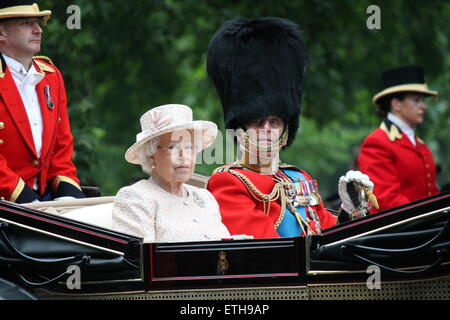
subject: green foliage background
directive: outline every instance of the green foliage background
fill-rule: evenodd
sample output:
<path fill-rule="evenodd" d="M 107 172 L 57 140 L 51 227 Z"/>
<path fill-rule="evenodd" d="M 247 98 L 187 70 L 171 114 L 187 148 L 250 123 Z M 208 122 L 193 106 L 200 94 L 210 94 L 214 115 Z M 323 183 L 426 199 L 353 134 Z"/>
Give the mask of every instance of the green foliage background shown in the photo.
<path fill-rule="evenodd" d="M 135 134 L 140 131 L 139 117 L 150 108 L 167 103 L 181 103 L 191 106 L 197 119 L 215 121 L 223 131 L 222 111 L 213 87 L 207 78 L 205 65 L 207 46 L 212 36 L 224 21 L 238 17 L 277 16 L 295 21 L 303 30 L 309 49 L 310 61 L 304 93 L 299 133 L 293 146 L 282 154 L 282 160 L 303 168 L 318 180 L 322 194 L 328 196 L 337 192 L 337 178 L 352 166 L 354 150 L 368 133 L 378 126 L 380 121 L 375 115 L 371 97 L 381 89 L 380 75 L 383 70 L 405 64 L 420 64 L 425 68 L 428 85 L 440 93 L 439 101 L 429 104 L 426 123 L 418 129 L 418 135 L 430 145 L 441 168 L 438 179 L 441 185 L 449 182 L 450 160 L 449 140 L 450 134 L 449 84 L 450 80 L 450 2 L 443 0 L 422 1 L 328 0 L 227 1 L 221 0 L 135 0 L 131 1 L 107 0 L 43 0 L 39 2 L 41 9 L 51 9 L 54 15 L 45 29 L 42 54 L 48 55 L 61 70 L 65 78 L 72 129 L 75 139 L 75 162 L 83 185 L 99 185 L 104 195 L 114 195 L 120 187 L 143 175 L 139 167 L 126 163 L 123 152 L 135 141 Z M 370 16 L 365 9 L 373 3 L 381 8 L 381 30 L 369 30 L 365 23 Z M 69 30 L 65 24 L 71 15 L 66 9 L 71 5 L 77 5 L 81 10 L 81 29 Z M 209 174 L 217 165 L 198 165 L 198 171 Z"/>

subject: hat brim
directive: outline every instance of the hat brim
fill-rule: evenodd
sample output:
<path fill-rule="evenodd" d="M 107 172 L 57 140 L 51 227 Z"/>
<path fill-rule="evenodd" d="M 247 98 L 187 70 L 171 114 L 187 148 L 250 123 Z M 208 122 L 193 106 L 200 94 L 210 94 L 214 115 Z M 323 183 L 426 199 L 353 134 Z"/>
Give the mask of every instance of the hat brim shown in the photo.
<path fill-rule="evenodd" d="M 200 144 L 196 141 L 198 147 L 197 152 L 199 152 L 207 148 L 214 143 L 217 136 L 218 129 L 216 124 L 212 122 L 208 121 L 197 120 L 191 122 L 187 124 L 181 124 L 170 126 L 151 134 L 146 135 L 146 136 L 128 148 L 125 154 L 125 158 L 129 163 L 136 164 L 142 164 L 140 155 L 142 151 L 142 147 L 149 141 L 154 138 L 158 137 L 164 134 L 184 130 L 193 130 L 195 137 L 199 135 L 201 138 Z"/>
<path fill-rule="evenodd" d="M 374 96 L 372 100 L 374 104 L 377 104 L 380 98 L 394 93 L 403 92 L 416 92 L 431 96 L 435 96 L 439 95 L 437 91 L 430 90 L 426 84 L 405 84 L 403 85 L 393 86 L 385 89 Z"/>
<path fill-rule="evenodd" d="M 36 4 L 32 5 L 24 5 L 9 7 L 8 8 L 0 9 L 0 19 L 15 18 L 40 17 L 44 18 L 45 17 L 50 18 L 51 14 L 51 10 L 46 10 L 40 11 L 38 6 L 39 5 Z"/>

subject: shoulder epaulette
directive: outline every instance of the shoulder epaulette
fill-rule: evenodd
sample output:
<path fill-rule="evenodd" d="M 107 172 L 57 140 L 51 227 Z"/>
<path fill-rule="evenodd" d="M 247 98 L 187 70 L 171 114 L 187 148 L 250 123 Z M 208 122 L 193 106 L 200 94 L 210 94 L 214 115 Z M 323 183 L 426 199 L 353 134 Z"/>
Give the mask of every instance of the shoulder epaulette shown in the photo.
<path fill-rule="evenodd" d="M 302 170 L 297 167 L 296 166 L 285 163 L 280 163 L 279 166 L 280 169 L 290 169 L 300 171 Z"/>
<path fill-rule="evenodd" d="M 380 129 L 384 131 L 391 142 L 395 141 L 396 139 L 400 139 L 402 138 L 402 134 L 400 130 L 395 124 L 388 120 L 386 120 L 382 122 L 380 126 Z"/>
<path fill-rule="evenodd" d="M 241 168 L 243 167 L 236 162 L 232 162 L 232 163 L 227 164 L 219 167 L 213 170 L 212 174 L 223 172 L 227 172 L 231 169 L 236 168 Z"/>
<path fill-rule="evenodd" d="M 46 61 L 52 65 L 54 65 L 53 61 L 51 60 L 52 59 L 46 56 L 34 56 L 33 59 L 38 59 Z"/>
<path fill-rule="evenodd" d="M 33 60 L 39 68 L 41 72 L 51 72 L 52 74 L 56 70 L 47 64 L 39 60 L 42 60 L 52 65 L 53 65 L 53 63 L 50 58 L 43 56 L 36 56 L 32 58 L 34 59 Z"/>

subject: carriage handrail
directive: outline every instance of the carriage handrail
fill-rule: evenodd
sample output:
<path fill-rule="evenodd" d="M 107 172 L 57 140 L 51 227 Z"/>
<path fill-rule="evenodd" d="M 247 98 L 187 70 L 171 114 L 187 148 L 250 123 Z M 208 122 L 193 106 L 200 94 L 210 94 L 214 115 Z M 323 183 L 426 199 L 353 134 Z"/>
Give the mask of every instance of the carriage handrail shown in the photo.
<path fill-rule="evenodd" d="M 94 205 L 101 204 L 110 203 L 114 201 L 115 196 L 105 196 L 101 197 L 86 198 L 69 200 L 55 201 L 47 201 L 21 204 L 21 205 L 31 209 L 35 209 L 53 207 L 57 208 L 62 207 L 81 207 Z"/>
<path fill-rule="evenodd" d="M 430 247 L 444 236 L 449 234 L 450 230 L 450 217 L 438 233 L 431 239 L 420 245 L 414 247 L 406 248 L 382 248 L 372 247 L 350 243 L 343 244 L 341 247 L 343 249 L 351 249 L 357 252 L 371 253 L 382 254 L 394 254 L 392 253 L 399 254 L 416 254 Z"/>
<path fill-rule="evenodd" d="M 8 227 L 8 223 L 2 222 L 0 224 L 0 237 L 3 241 L 3 242 L 12 254 L 13 254 L 17 257 L 22 259 L 28 262 L 42 264 L 64 264 L 83 261 L 87 263 L 89 262 L 90 258 L 87 254 L 80 254 L 69 257 L 64 258 L 50 259 L 41 259 L 29 256 L 23 253 L 15 247 L 6 235 L 5 231 Z"/>

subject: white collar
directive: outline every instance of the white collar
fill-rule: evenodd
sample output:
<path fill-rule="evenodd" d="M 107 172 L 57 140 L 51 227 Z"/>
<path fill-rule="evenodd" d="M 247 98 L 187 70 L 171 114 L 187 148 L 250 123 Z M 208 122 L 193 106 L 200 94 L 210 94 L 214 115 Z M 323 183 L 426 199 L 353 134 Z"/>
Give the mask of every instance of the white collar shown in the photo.
<path fill-rule="evenodd" d="M 28 72 L 32 70 L 31 69 L 28 71 L 25 68 L 20 62 L 4 54 L 3 55 L 5 61 L 9 68 L 19 73 L 21 73 L 25 75 L 29 73 Z M 31 67 L 32 67 L 34 68 L 33 64 Z"/>
<path fill-rule="evenodd" d="M 27 71 L 23 65 L 18 61 L 4 54 L 2 54 L 8 67 L 18 73 L 20 73 L 26 75 L 31 74 L 35 74 L 42 75 L 42 73 L 36 70 L 35 66 L 34 65 L 31 61 L 31 65 L 29 70 Z"/>
<path fill-rule="evenodd" d="M 387 117 L 388 119 L 389 120 L 398 126 L 403 132 L 408 133 L 413 133 L 414 135 L 414 129 L 399 117 L 390 112 L 389 112 Z"/>
<path fill-rule="evenodd" d="M 33 63 L 31 63 L 31 68 L 27 71 L 23 65 L 18 61 L 4 54 L 2 54 L 8 67 L 12 72 L 15 77 L 18 77 L 19 83 L 16 84 L 24 85 L 28 84 L 34 86 L 38 83 L 43 79 L 45 75 L 36 69 Z M 26 78 L 30 80 L 23 81 Z"/>
<path fill-rule="evenodd" d="M 414 139 L 415 134 L 414 129 L 399 117 L 390 112 L 389 112 L 387 116 L 388 121 L 389 120 L 399 127 L 403 133 L 405 133 L 412 143 L 415 145 L 415 137 Z"/>

